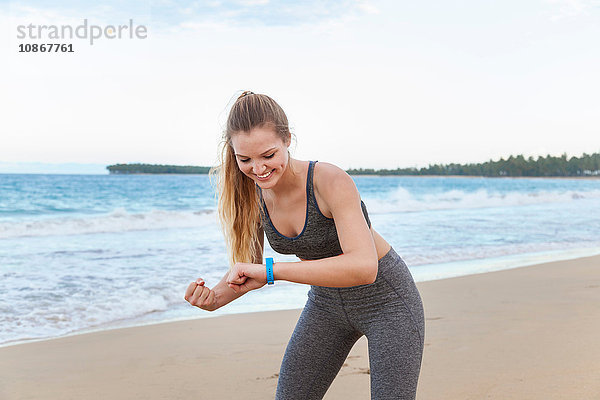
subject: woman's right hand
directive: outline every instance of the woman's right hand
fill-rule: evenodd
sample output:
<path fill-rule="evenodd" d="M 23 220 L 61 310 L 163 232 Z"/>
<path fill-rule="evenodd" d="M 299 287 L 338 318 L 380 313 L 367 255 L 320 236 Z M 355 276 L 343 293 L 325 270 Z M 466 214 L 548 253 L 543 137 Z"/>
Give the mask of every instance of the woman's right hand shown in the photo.
<path fill-rule="evenodd" d="M 217 309 L 216 298 L 215 291 L 209 288 L 204 286 L 205 282 L 202 278 L 198 278 L 195 282 L 190 283 L 185 293 L 184 299 L 192 305 L 208 311 L 213 311 Z"/>

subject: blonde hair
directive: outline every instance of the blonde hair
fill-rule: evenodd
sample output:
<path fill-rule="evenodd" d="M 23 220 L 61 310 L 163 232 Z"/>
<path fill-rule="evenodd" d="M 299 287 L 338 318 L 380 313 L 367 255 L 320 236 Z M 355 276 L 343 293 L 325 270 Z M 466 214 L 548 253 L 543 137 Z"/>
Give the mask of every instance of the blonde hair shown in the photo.
<path fill-rule="evenodd" d="M 260 253 L 260 239 L 258 235 L 261 211 L 257 189 L 253 180 L 239 170 L 231 141 L 232 135 L 242 132 L 248 133 L 253 129 L 268 126 L 273 128 L 279 137 L 286 143 L 290 138 L 290 132 L 287 118 L 283 110 L 273 99 L 266 95 L 245 91 L 237 99 L 229 112 L 221 146 L 220 164 L 210 172 L 217 176 L 218 212 L 228 251 L 228 256 L 231 267 L 237 262 L 263 262 L 256 258 L 263 257 Z"/>

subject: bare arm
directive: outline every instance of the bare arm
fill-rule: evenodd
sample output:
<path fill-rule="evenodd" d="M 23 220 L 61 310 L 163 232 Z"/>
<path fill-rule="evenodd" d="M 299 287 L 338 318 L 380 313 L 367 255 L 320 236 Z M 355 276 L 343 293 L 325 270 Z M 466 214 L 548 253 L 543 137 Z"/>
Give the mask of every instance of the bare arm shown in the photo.
<path fill-rule="evenodd" d="M 321 163 L 315 186 L 319 183 L 319 193 L 333 216 L 343 254 L 337 256 L 314 260 L 275 263 L 273 268 L 275 279 L 320 286 L 339 287 L 345 287 L 373 283 L 377 274 L 377 254 L 372 234 L 365 220 L 360 203 L 360 196 L 352 178 L 342 170 L 330 164 Z"/>
<path fill-rule="evenodd" d="M 191 283 L 186 291 L 185 299 L 193 305 L 207 311 L 214 311 L 219 308 L 222 307 L 245 294 L 248 291 L 235 291 L 228 285 L 226 281 L 230 271 L 228 270 L 220 281 L 211 289 L 204 286 L 204 282 L 200 279 Z M 258 229 L 259 246 L 253 261 L 256 263 L 261 263 L 262 259 L 264 244 L 264 233 L 262 228 Z"/>
<path fill-rule="evenodd" d="M 230 271 L 227 271 L 219 283 L 212 288 L 212 291 L 214 291 L 214 303 L 207 307 L 200 307 L 208 311 L 214 311 L 219 308 L 233 301 L 242 296 L 245 292 L 239 292 L 237 293 L 228 286 L 226 282 L 226 279 Z"/>

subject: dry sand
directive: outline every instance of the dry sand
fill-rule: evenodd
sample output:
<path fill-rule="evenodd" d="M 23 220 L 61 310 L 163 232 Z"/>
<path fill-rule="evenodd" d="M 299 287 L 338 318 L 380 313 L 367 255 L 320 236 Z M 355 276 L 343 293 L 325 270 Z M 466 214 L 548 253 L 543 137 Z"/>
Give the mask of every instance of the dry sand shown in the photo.
<path fill-rule="evenodd" d="M 596 256 L 483 274 L 419 283 L 427 317 L 426 344 L 417 399 L 600 399 L 600 256 Z M 104 399 L 273 399 L 278 371 L 286 345 L 301 310 L 290 310 L 226 316 L 113 330 L 0 348 L 0 399 Z M 345 364 L 324 399 L 370 399 L 367 342 L 363 336 L 352 350 Z"/>

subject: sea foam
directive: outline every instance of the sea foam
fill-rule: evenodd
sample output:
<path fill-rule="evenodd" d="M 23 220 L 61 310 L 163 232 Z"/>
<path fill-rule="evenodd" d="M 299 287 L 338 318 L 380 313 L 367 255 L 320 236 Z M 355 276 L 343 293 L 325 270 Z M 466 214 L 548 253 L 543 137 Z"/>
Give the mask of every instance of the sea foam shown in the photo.
<path fill-rule="evenodd" d="M 43 219 L 35 219 L 0 222 L 0 239 L 24 237 L 70 235 L 98 233 L 136 231 L 141 230 L 155 230 L 175 228 L 193 228 L 217 223 L 215 210 L 181 211 L 153 210 L 148 212 L 138 213 L 130 213 L 121 207 L 107 214 L 97 215 L 86 215 L 55 217 L 47 217 Z"/>
<path fill-rule="evenodd" d="M 381 197 L 369 196 L 362 196 L 368 207 L 369 212 L 376 213 L 415 212 L 433 210 L 466 209 L 522 206 L 549 203 L 563 203 L 587 199 L 600 199 L 600 190 L 580 191 L 569 190 L 561 191 L 538 191 L 526 192 L 518 191 L 506 192 L 490 191 L 486 189 L 479 189 L 475 191 L 451 190 L 438 193 L 431 193 L 419 195 L 411 192 L 401 186 Z"/>

